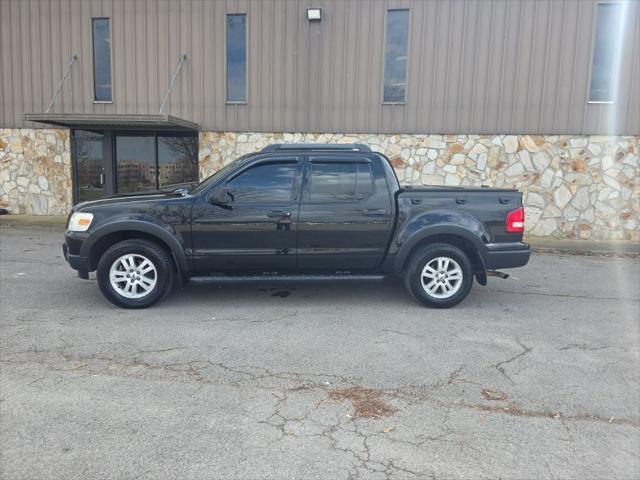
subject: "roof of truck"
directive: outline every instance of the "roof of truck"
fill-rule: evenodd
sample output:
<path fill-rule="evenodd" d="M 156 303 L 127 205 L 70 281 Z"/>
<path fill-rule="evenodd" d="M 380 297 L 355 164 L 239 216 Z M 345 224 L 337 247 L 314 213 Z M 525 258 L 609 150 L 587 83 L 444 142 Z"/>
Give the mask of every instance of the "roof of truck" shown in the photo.
<path fill-rule="evenodd" d="M 351 144 L 334 144 L 312 143 L 292 143 L 290 144 L 272 144 L 265 147 L 261 150 L 261 153 L 296 150 L 319 151 L 359 152 L 370 153 L 373 151 L 367 145 L 355 143 Z"/>

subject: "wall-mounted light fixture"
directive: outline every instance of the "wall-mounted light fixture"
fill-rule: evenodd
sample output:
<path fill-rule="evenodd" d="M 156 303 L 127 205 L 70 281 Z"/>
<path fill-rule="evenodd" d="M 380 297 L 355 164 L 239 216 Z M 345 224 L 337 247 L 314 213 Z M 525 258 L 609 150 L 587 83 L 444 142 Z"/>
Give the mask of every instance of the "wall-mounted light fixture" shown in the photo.
<path fill-rule="evenodd" d="M 321 21 L 322 19 L 322 8 L 308 8 L 307 11 L 307 17 L 309 21 Z"/>

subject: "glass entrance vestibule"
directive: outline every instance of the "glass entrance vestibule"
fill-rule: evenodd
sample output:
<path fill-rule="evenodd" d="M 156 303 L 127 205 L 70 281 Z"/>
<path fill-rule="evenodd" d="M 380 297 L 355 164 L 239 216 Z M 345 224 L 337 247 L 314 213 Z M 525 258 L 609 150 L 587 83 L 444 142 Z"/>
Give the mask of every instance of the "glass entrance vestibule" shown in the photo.
<path fill-rule="evenodd" d="M 85 129 L 72 129 L 72 158 L 74 186 L 73 193 L 74 203 L 101 198 L 108 195 L 158 190 L 174 184 L 198 181 L 198 132 L 181 132 L 158 130 Z"/>

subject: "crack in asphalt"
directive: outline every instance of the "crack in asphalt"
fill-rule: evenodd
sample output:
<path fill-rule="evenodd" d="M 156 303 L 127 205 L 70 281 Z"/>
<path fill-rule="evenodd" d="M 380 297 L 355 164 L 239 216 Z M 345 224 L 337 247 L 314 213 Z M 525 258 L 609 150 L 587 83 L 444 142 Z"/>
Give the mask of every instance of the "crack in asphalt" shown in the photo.
<path fill-rule="evenodd" d="M 419 335 L 392 329 L 382 329 L 381 331 L 383 332 L 392 333 L 403 336 L 406 336 L 414 338 L 426 338 L 422 335 Z"/>
<path fill-rule="evenodd" d="M 488 291 L 492 293 L 504 293 L 520 295 L 526 295 L 543 296 L 565 298 L 600 300 L 611 300 L 620 301 L 639 302 L 640 298 L 616 297 L 606 297 L 591 295 L 581 295 L 571 294 L 553 293 L 537 292 L 517 290 L 512 291 L 499 289 L 487 288 Z"/>
<path fill-rule="evenodd" d="M 68 346 L 58 350 L 44 350 L 24 351 L 20 353 L 48 353 L 55 351 L 66 364 L 71 362 L 71 368 L 61 368 L 45 358 L 37 359 L 10 359 L 11 353 L 5 353 L 0 362 L 7 365 L 37 363 L 55 371 L 85 373 L 89 375 L 104 375 L 136 378 L 140 379 L 145 378 L 144 371 L 153 372 L 164 372 L 172 374 L 171 380 L 193 382 L 205 385 L 230 385 L 236 387 L 249 386 L 272 391 L 282 391 L 282 387 L 291 392 L 322 391 L 327 396 L 325 400 L 336 400 L 336 396 L 331 395 L 338 387 L 364 389 L 355 381 L 342 375 L 302 372 L 275 372 L 263 367 L 247 365 L 232 366 L 210 360 L 192 360 L 170 363 L 151 363 L 138 358 L 120 359 L 97 354 L 83 355 L 74 355 L 67 352 Z M 428 402 L 443 408 L 460 408 L 518 417 L 560 419 L 567 421 L 593 421 L 611 425 L 624 425 L 640 427 L 640 420 L 633 418 L 620 418 L 587 413 L 567 414 L 553 410 L 528 410 L 512 402 L 506 405 L 482 404 L 460 401 L 442 401 L 431 394 L 446 386 L 459 382 L 479 385 L 479 383 L 460 377 L 466 363 L 448 373 L 446 379 L 427 385 L 410 385 L 388 389 L 365 389 L 398 402 L 404 402 L 408 405 L 424 402 Z M 510 380 L 503 366 L 524 356 L 534 349 L 515 339 L 523 350 L 506 360 L 490 365 Z M 209 369 L 215 369 L 235 375 L 234 379 L 224 378 L 213 379 L 207 374 Z M 163 352 L 183 349 L 187 347 L 172 347 L 158 350 L 140 350 L 135 354 Z M 289 382 L 288 386 L 264 384 L 274 380 Z M 36 389 L 40 379 L 31 382 Z M 395 405 L 391 405 L 393 409 L 403 410 Z"/>
<path fill-rule="evenodd" d="M 568 350 L 577 349 L 585 351 L 593 351 L 605 349 L 609 348 L 610 347 L 606 345 L 598 346 L 592 346 L 585 343 L 580 344 L 572 343 L 559 348 L 559 350 L 564 351 Z"/>
<path fill-rule="evenodd" d="M 522 343 L 520 341 L 517 337 L 515 340 L 522 349 L 522 352 L 515 355 L 506 360 L 499 362 L 495 364 L 490 365 L 500 372 L 502 376 L 509 380 L 514 386 L 516 383 L 506 371 L 504 365 L 508 364 L 526 355 L 532 351 L 534 347 L 528 347 Z"/>

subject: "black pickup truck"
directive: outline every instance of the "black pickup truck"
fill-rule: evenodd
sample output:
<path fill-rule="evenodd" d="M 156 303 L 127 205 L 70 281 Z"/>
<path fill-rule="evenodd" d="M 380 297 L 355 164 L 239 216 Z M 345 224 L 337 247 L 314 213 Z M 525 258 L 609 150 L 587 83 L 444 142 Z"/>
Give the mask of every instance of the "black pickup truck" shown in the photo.
<path fill-rule="evenodd" d="M 364 145 L 277 144 L 241 157 L 199 184 L 173 190 L 111 197 L 75 205 L 70 215 L 63 248 L 65 258 L 84 280 L 95 270 L 100 290 L 112 303 L 125 308 L 148 308 L 184 282 L 223 283 L 379 280 L 392 273 L 403 278 L 410 295 L 429 307 L 444 308 L 455 306 L 467 296 L 475 279 L 484 286 L 488 275 L 500 269 L 524 266 L 530 258 L 530 247 L 523 242 L 524 216 L 520 191 L 490 188 L 401 187 L 387 158 Z"/>

